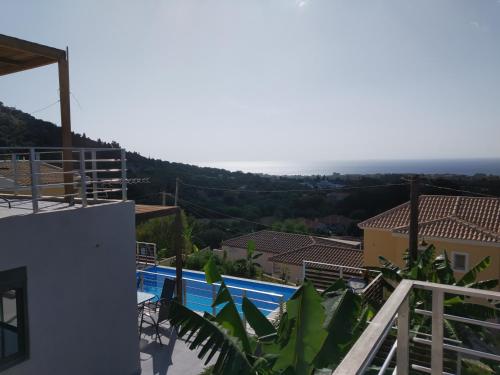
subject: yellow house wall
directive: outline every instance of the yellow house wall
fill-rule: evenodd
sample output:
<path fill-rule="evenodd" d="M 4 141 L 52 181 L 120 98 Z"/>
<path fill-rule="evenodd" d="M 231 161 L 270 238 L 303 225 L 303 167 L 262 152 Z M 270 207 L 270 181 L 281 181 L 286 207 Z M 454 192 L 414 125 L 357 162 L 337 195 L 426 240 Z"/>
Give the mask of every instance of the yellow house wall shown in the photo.
<path fill-rule="evenodd" d="M 500 279 L 500 246 L 490 246 L 480 243 L 468 242 L 462 241 L 425 238 L 426 243 L 435 245 L 438 254 L 446 251 L 451 261 L 452 252 L 468 253 L 468 265 L 469 269 L 487 256 L 491 256 L 491 266 L 479 274 L 479 279 L 482 280 L 494 278 Z M 364 266 L 379 266 L 378 256 L 381 255 L 387 258 L 399 266 L 404 266 L 403 255 L 408 248 L 408 236 L 403 236 L 395 235 L 388 231 L 369 229 L 364 229 L 364 236 L 365 243 L 364 254 Z M 464 272 L 455 271 L 455 277 L 458 278 L 462 276 Z"/>

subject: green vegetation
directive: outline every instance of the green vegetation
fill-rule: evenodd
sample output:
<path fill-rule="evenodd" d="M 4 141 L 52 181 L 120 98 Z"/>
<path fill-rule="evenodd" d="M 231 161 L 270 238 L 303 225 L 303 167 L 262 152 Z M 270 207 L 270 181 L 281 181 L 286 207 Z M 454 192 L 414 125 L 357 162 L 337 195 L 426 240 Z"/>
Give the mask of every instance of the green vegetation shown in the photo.
<path fill-rule="evenodd" d="M 188 223 L 193 226 L 192 241 L 200 248 L 208 247 L 217 248 L 222 240 L 246 233 L 271 227 L 283 231 L 327 235 L 344 235 L 359 236 L 361 232 L 356 223 L 409 200 L 409 187 L 398 185 L 360 189 L 359 187 L 402 183 L 401 175 L 394 174 L 366 175 L 344 175 L 285 177 L 269 176 L 207 168 L 149 158 L 134 152 L 127 152 L 127 172 L 130 178 L 150 178 L 149 184 L 129 184 L 129 197 L 139 203 L 157 204 L 161 202 L 160 191 L 173 193 L 175 189 L 175 179 L 180 177 L 180 204 L 189 216 Z M 29 114 L 0 104 L 0 146 L 6 147 L 23 146 L 61 146 L 61 129 L 53 124 L 35 118 Z M 500 196 L 500 177 L 478 175 L 473 177 L 461 176 L 428 176 L 425 182 L 441 186 L 472 191 Z M 118 142 L 105 142 L 88 138 L 85 134 L 74 133 L 72 139 L 74 147 L 119 147 Z M 157 237 L 147 237 L 170 254 L 168 242 L 159 231 Z M 422 186 L 421 193 L 450 194 L 447 190 L 437 190 L 428 186 Z M 330 215 L 338 215 L 346 224 L 337 225 L 327 221 Z M 314 219 L 318 219 L 319 226 L 307 225 Z M 173 199 L 169 198 L 168 204 L 173 204 Z M 217 190 L 220 186 L 228 189 Z M 268 192 L 277 190 L 286 192 Z"/>
<path fill-rule="evenodd" d="M 406 265 L 403 269 L 397 266 L 382 256 L 379 258 L 382 265 L 380 269 L 390 289 L 394 289 L 393 285 L 404 279 L 417 280 L 478 289 L 493 290 L 498 286 L 500 280 L 494 279 L 478 281 L 477 276 L 491 265 L 491 257 L 486 257 L 464 274 L 460 279 L 456 280 L 449 260 L 446 251 L 436 257 L 436 248 L 430 244 L 418 257 L 417 262 L 410 267 L 408 253 L 404 257 Z M 444 323 L 445 337 L 461 341 L 469 347 L 475 348 L 479 345 L 484 349 L 496 351 L 497 343 L 493 334 L 488 330 L 483 328 L 445 319 Z M 472 303 L 465 296 L 445 294 L 444 309 L 446 314 L 471 318 L 480 320 L 495 319 L 500 315 L 500 310 L 498 306 Z M 431 295 L 428 291 L 417 289 L 412 292 L 410 300 L 411 312 L 416 308 L 432 311 Z M 431 333 L 431 317 L 416 314 L 412 314 L 410 325 L 412 330 L 425 333 Z M 485 367 L 492 366 L 496 371 L 500 371 L 497 363 L 491 363 L 483 360 L 481 366 Z M 463 364 L 470 372 L 475 374 L 476 362 Z M 479 372 L 487 374 L 489 372 Z"/>
<path fill-rule="evenodd" d="M 197 357 L 208 362 L 218 353 L 214 367 L 204 373 L 225 374 L 260 374 L 264 375 L 289 374 L 312 374 L 315 369 L 333 369 L 338 365 L 365 327 L 367 319 L 372 315 L 372 310 L 362 305 L 360 297 L 345 287 L 344 283 L 341 279 L 320 295 L 307 280 L 296 292 L 286 304 L 286 310 L 280 320 L 277 328 L 265 317 L 249 299 L 243 298 L 242 307 L 245 320 L 255 331 L 255 335 L 249 335 L 232 297 L 218 271 L 214 257 L 210 259 L 204 268 L 208 284 L 220 281 L 221 285 L 213 305 L 219 310 L 215 316 L 207 313 L 202 316 L 179 303 L 173 302 L 169 314 L 170 323 L 178 329 L 180 337 L 187 337 L 190 341 L 190 350 L 201 348 Z"/>

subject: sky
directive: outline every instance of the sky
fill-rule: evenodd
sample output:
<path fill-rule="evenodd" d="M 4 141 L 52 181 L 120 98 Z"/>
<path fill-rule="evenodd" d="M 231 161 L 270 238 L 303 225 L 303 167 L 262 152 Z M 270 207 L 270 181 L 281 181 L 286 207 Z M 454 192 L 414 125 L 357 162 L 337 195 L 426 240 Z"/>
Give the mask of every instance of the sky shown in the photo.
<path fill-rule="evenodd" d="M 121 146 L 148 156 L 180 162 L 255 161 L 308 161 L 500 157 L 500 0 L 365 0 L 107 0 L 45 0 L 1 0 L 0 33 L 60 48 L 69 46 L 72 126 L 75 131 L 96 139 L 119 142 Z M 32 113 L 58 100 L 57 69 L 56 65 L 0 77 L 0 99 L 4 104 Z M 55 105 L 33 115 L 60 125 L 59 107 Z"/>

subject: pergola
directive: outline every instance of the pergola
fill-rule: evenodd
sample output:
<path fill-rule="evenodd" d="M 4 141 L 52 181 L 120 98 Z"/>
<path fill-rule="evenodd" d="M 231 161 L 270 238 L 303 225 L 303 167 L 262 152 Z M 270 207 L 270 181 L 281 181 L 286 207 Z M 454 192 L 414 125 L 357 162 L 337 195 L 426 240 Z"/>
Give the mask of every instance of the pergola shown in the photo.
<path fill-rule="evenodd" d="M 70 147 L 72 146 L 71 129 L 70 102 L 69 75 L 68 55 L 67 51 L 0 34 L 0 76 L 6 75 L 57 63 L 58 65 L 59 87 L 63 153 L 63 160 L 72 160 Z M 71 184 L 73 176 L 69 173 L 64 173 L 65 190 L 65 194 L 72 194 Z M 63 165 L 65 171 L 71 170 L 70 162 Z"/>
<path fill-rule="evenodd" d="M 69 72 L 68 55 L 67 51 L 0 34 L 0 76 L 6 75 L 57 63 L 58 67 L 60 102 L 62 137 L 63 159 L 68 161 L 63 163 L 63 171 L 72 171 L 72 165 L 70 161 L 72 157 L 71 146 L 72 148 L 71 128 L 70 105 Z M 180 219 L 180 208 L 173 206 L 136 205 L 135 213 L 137 222 L 164 216 L 175 215 L 178 239 L 176 243 L 180 241 L 182 226 Z M 176 247 L 176 275 L 178 296 L 182 296 L 182 251 L 180 243 Z M 71 185 L 73 178 L 72 173 L 64 173 L 65 195 L 73 194 L 73 190 Z"/>

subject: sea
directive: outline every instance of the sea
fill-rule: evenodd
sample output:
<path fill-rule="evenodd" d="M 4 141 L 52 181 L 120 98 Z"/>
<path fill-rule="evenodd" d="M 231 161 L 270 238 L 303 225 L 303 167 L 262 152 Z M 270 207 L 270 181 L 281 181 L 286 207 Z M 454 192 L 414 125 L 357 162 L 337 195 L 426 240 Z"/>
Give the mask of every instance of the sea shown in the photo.
<path fill-rule="evenodd" d="M 238 171 L 271 175 L 305 176 L 316 175 L 351 174 L 447 174 L 472 176 L 477 174 L 494 175 L 500 176 L 500 158 L 478 158 L 476 159 L 436 159 L 414 160 L 369 160 L 298 162 L 272 161 L 234 161 L 198 162 L 193 164 L 205 167 L 221 168 L 231 171 Z"/>

